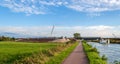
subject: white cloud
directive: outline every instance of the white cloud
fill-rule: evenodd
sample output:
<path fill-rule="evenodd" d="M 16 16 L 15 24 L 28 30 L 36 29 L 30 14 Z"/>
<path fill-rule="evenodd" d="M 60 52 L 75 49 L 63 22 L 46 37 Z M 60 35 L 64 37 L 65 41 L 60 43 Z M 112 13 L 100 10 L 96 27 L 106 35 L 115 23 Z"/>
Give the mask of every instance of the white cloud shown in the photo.
<path fill-rule="evenodd" d="M 78 11 L 85 12 L 100 12 L 107 11 L 116 10 L 120 10 L 120 0 L 71 0 L 71 2 L 67 7 Z"/>
<path fill-rule="evenodd" d="M 105 30 L 114 29 L 114 27 L 112 26 L 108 26 L 101 25 L 97 26 L 91 26 L 87 27 L 87 29 L 98 30 Z"/>
<path fill-rule="evenodd" d="M 75 34 L 76 32 L 81 33 L 81 36 L 89 36 L 94 37 L 92 36 L 97 37 L 115 37 L 111 34 L 114 34 L 118 37 L 120 37 L 120 30 L 119 32 L 120 28 L 119 26 L 110 26 L 101 25 L 97 26 L 55 26 L 55 30 L 53 32 L 53 36 L 65 36 L 72 37 L 74 32 Z M 52 26 L 40 26 L 36 27 L 0 27 L 0 32 L 9 32 L 14 33 L 27 35 L 36 36 L 47 36 L 45 37 L 51 36 L 51 32 Z"/>
<path fill-rule="evenodd" d="M 102 13 L 88 13 L 87 16 L 91 17 L 95 17 L 103 15 Z"/>
<path fill-rule="evenodd" d="M 97 12 L 112 11 L 116 10 L 120 10 L 120 0 L 0 0 L 0 6 L 6 7 L 15 12 L 23 12 L 27 14 L 45 14 L 49 12 L 47 11 L 51 11 L 51 8 L 49 7 L 56 7 L 63 6 L 77 11 L 82 12 L 87 12 L 91 13 L 92 11 L 92 13 Z"/>
<path fill-rule="evenodd" d="M 0 6 L 6 7 L 15 12 L 23 12 L 27 14 L 27 15 L 32 14 L 46 14 L 47 13 L 49 9 L 47 9 L 51 6 L 60 6 L 66 4 L 67 4 L 67 2 L 55 0 L 47 0 L 49 1 L 45 0 L 0 0 Z"/>

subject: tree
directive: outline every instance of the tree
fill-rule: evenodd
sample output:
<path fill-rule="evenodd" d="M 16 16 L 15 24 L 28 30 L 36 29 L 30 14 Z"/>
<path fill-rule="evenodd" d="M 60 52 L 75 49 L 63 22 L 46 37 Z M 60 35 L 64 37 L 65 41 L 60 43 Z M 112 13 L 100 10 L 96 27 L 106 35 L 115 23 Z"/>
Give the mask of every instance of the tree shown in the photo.
<path fill-rule="evenodd" d="M 75 39 L 80 39 L 81 38 L 80 33 L 75 33 L 73 34 Z"/>
<path fill-rule="evenodd" d="M 0 36 L 0 41 L 14 41 L 15 40 L 14 36 L 13 38 L 10 37 Z"/>

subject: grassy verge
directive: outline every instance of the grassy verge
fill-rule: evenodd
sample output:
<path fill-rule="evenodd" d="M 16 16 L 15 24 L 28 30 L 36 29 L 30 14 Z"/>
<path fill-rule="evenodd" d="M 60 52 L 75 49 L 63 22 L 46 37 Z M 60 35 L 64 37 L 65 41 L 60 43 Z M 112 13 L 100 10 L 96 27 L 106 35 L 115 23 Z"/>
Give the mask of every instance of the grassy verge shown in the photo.
<path fill-rule="evenodd" d="M 71 45 L 67 47 L 61 52 L 55 56 L 50 59 L 46 64 L 62 64 L 63 60 L 73 51 L 78 44 L 77 41 L 76 43 Z"/>
<path fill-rule="evenodd" d="M 87 44 L 84 40 L 83 42 L 83 46 L 86 53 L 88 57 L 89 61 L 90 64 L 107 64 L 107 58 L 103 55 L 101 58 L 99 54 L 99 53 L 95 47 L 94 49 L 91 45 Z"/>

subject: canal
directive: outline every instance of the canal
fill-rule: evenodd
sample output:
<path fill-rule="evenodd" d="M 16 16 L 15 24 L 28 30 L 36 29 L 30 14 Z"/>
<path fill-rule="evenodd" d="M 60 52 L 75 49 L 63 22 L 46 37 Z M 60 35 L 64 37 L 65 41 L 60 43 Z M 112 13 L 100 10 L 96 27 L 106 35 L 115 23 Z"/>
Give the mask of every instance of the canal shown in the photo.
<path fill-rule="evenodd" d="M 94 47 L 96 47 L 98 51 L 99 51 L 101 56 L 104 55 L 108 58 L 108 64 L 113 64 L 114 61 L 120 61 L 120 44 L 103 44 L 92 42 L 87 42 Z"/>

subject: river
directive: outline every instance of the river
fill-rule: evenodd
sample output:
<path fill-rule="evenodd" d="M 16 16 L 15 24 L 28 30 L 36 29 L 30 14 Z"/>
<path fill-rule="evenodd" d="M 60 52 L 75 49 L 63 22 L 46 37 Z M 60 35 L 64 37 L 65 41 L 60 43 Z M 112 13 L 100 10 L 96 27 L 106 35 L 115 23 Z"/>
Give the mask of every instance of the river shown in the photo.
<path fill-rule="evenodd" d="M 117 60 L 118 61 L 120 61 L 120 44 L 103 44 L 91 42 L 87 42 L 94 47 L 96 47 L 98 51 L 99 51 L 101 56 L 104 55 L 108 58 L 108 64 L 112 64 L 113 62 Z"/>

